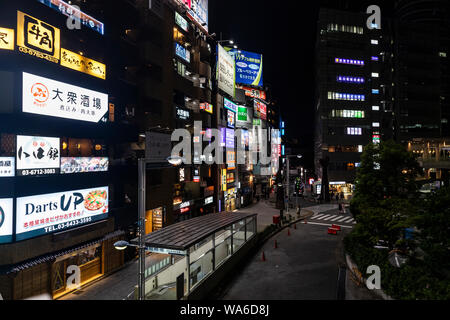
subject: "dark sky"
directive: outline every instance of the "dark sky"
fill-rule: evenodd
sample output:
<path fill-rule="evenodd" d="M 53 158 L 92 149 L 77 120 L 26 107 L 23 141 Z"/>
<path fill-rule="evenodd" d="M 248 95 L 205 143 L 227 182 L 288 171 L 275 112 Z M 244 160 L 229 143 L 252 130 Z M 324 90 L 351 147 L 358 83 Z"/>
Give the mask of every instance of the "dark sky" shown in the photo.
<path fill-rule="evenodd" d="M 268 84 L 272 87 L 274 99 L 278 101 L 281 108 L 283 117 L 286 121 L 287 136 L 299 138 L 302 144 L 306 143 L 312 146 L 313 132 L 314 86 L 314 74 L 313 70 L 317 15 L 319 5 L 318 1 L 267 1 L 245 0 L 209 0 L 209 32 L 219 35 L 220 31 L 224 40 L 233 39 L 238 45 L 240 49 L 263 54 L 264 70 L 264 85 Z"/>

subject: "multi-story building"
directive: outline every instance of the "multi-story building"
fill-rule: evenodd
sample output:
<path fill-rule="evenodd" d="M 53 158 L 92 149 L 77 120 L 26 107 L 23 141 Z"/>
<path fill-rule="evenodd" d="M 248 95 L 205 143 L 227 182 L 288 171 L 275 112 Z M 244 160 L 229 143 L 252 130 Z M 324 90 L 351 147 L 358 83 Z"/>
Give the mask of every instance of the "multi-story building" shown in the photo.
<path fill-rule="evenodd" d="M 379 29 L 369 29 L 366 25 L 367 17 L 365 13 L 358 13 L 322 8 L 319 13 L 316 49 L 316 118 L 315 163 L 317 177 L 322 178 L 322 169 L 319 159 L 329 159 L 328 174 L 331 189 L 335 192 L 343 192 L 346 197 L 351 194 L 355 177 L 355 170 L 360 162 L 360 155 L 363 150 L 363 146 L 372 141 L 376 143 L 381 139 L 383 117 L 388 93 L 385 89 L 381 65 L 382 65 L 385 40 Z"/>

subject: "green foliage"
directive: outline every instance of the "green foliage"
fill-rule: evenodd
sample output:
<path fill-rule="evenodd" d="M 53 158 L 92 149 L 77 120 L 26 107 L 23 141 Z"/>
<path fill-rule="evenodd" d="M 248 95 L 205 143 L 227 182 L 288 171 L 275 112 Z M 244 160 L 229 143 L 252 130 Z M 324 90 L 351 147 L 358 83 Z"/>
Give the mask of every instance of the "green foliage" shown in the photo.
<path fill-rule="evenodd" d="M 369 265 L 379 265 L 382 273 L 382 288 L 390 296 L 397 299 L 450 299 L 450 241 L 449 237 L 450 225 L 450 188 L 446 188 L 422 200 L 418 195 L 418 185 L 416 178 L 421 171 L 415 156 L 400 145 L 389 141 L 376 145 L 371 144 L 366 146 L 361 158 L 361 165 L 357 172 L 355 193 L 350 205 L 350 209 L 358 223 L 353 230 L 344 240 L 345 248 L 363 273 Z M 410 258 L 407 263 L 400 268 L 393 267 L 388 260 L 388 252 L 395 248 L 405 249 Z M 404 229 L 411 227 L 416 229 L 413 240 L 404 240 Z M 379 240 L 385 241 L 390 250 L 374 249 Z"/>

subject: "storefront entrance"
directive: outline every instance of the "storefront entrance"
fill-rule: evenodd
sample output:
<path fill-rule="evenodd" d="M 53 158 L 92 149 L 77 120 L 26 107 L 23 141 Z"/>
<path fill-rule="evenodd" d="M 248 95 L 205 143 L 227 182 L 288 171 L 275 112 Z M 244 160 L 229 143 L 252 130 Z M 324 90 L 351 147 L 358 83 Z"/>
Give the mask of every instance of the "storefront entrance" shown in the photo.
<path fill-rule="evenodd" d="M 55 299 L 71 290 L 67 289 L 67 279 L 71 274 L 67 274 L 68 267 L 72 265 L 79 266 L 81 274 L 80 285 L 83 285 L 101 276 L 102 274 L 102 248 L 100 243 L 91 247 L 70 254 L 70 256 L 63 256 L 58 258 L 52 266 L 52 291 L 53 299 Z"/>

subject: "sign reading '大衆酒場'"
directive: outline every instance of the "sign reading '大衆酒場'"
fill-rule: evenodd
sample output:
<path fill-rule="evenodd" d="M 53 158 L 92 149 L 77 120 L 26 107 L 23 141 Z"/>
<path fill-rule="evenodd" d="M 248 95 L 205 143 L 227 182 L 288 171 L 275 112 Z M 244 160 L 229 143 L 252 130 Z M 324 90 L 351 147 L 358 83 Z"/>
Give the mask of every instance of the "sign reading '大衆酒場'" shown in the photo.
<path fill-rule="evenodd" d="M 108 111 L 108 95 L 95 91 L 46 78 L 30 74 L 23 72 L 23 92 L 22 111 L 24 112 L 56 117 L 85 121 L 98 123 Z"/>

